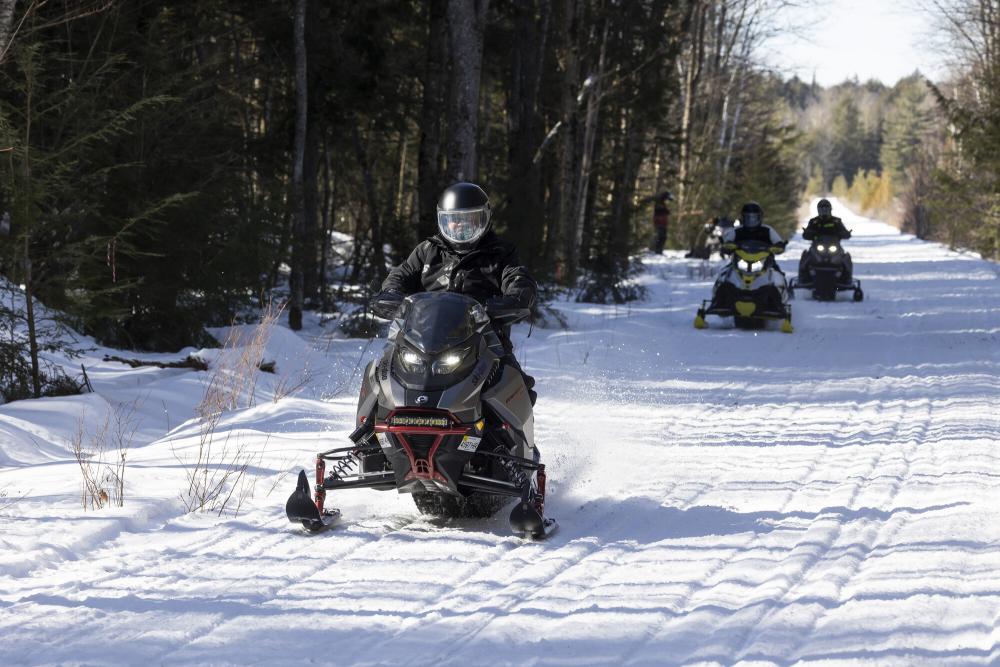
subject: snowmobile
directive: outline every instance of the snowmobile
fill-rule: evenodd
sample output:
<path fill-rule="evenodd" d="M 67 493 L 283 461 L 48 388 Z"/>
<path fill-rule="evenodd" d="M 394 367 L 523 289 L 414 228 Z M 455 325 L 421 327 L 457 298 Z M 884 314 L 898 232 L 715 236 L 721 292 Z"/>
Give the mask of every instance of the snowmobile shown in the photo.
<path fill-rule="evenodd" d="M 815 300 L 828 301 L 835 300 L 839 291 L 853 291 L 853 301 L 860 302 L 864 297 L 859 280 L 853 279 L 850 254 L 844 251 L 841 239 L 835 236 L 823 236 L 813 240 L 811 246 L 803 255 L 798 277 L 792 279 L 789 284 L 790 296 L 794 298 L 794 289 L 808 289 L 812 291 L 812 295 Z"/>
<path fill-rule="evenodd" d="M 787 283 L 784 274 L 779 270 L 773 254 L 781 249 L 771 247 L 766 243 L 754 240 L 745 240 L 738 243 L 723 243 L 723 251 L 732 253 L 731 262 L 722 271 L 714 284 L 712 298 L 703 302 L 702 307 L 698 309 L 694 324 L 695 328 L 702 329 L 707 328 L 706 316 L 734 317 L 736 327 L 746 329 L 763 329 L 769 319 L 781 320 L 781 332 L 793 333 Z"/>
<path fill-rule="evenodd" d="M 701 228 L 690 250 L 685 254 L 685 258 L 692 259 L 710 259 L 713 254 L 721 251 L 722 239 L 726 231 L 733 228 L 735 220 L 724 217 L 716 217 Z"/>
<path fill-rule="evenodd" d="M 441 517 L 492 517 L 510 497 L 519 499 L 508 516 L 512 532 L 533 539 L 547 538 L 558 525 L 544 514 L 546 472 L 534 443 L 533 404 L 520 369 L 503 362 L 505 351 L 496 329 L 526 319 L 531 311 L 521 308 L 488 310 L 469 296 L 448 292 L 424 292 L 405 297 L 389 328 L 387 343 L 380 358 L 369 362 L 363 377 L 351 446 L 327 450 L 317 454 L 313 498 L 305 471 L 300 472 L 296 489 L 286 503 L 287 518 L 315 533 L 337 522 L 341 512 L 325 508 L 325 493 L 342 489 L 369 488 L 410 493 L 420 513 Z"/>

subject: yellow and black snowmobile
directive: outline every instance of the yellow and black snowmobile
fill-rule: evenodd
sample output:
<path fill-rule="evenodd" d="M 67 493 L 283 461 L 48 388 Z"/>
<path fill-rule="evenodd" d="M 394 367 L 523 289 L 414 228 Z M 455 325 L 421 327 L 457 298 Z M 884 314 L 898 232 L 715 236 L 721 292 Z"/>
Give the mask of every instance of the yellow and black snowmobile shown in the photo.
<path fill-rule="evenodd" d="M 745 240 L 737 242 L 728 242 L 723 245 L 723 252 L 732 252 L 732 260 L 720 274 L 714 285 L 712 298 L 703 302 L 696 315 L 694 326 L 699 329 L 707 328 L 706 316 L 711 315 L 728 318 L 733 316 L 736 327 L 746 329 L 764 329 L 768 320 L 781 320 L 781 332 L 789 333 L 793 331 L 787 281 L 775 262 L 774 255 L 784 249 L 759 240 Z"/>

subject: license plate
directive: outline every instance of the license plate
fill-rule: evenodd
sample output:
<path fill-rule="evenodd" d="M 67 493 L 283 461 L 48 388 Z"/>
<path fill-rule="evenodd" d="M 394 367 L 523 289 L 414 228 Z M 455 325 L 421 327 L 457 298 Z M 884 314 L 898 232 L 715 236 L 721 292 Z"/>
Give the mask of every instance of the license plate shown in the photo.
<path fill-rule="evenodd" d="M 391 441 L 385 433 L 376 433 L 376 437 L 382 449 L 391 451 L 393 448 Z"/>
<path fill-rule="evenodd" d="M 470 452 L 476 452 L 481 441 L 480 437 L 471 436 L 465 435 L 458 447 L 459 451 Z"/>

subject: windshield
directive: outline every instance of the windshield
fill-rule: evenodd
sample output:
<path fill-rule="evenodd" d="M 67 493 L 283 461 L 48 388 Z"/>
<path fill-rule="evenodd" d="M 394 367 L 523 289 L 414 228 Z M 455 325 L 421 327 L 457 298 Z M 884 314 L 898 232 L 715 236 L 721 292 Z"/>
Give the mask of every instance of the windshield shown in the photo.
<path fill-rule="evenodd" d="M 475 323 L 471 310 L 478 303 L 469 297 L 459 294 L 447 292 L 425 292 L 408 297 L 404 317 L 403 332 L 407 340 L 425 354 L 436 354 L 455 346 L 467 339 L 475 333 Z"/>

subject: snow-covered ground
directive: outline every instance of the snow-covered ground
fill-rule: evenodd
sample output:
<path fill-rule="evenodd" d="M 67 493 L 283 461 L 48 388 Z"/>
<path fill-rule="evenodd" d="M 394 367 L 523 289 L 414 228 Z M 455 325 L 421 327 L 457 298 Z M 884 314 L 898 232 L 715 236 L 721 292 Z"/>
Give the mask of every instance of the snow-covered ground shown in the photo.
<path fill-rule="evenodd" d="M 0 405 L 0 564 L 0 665 L 301 665 L 631 665 L 831 662 L 893 664 L 996 664 L 1000 652 L 1000 267 L 852 215 L 835 203 L 856 236 L 848 243 L 867 297 L 863 303 L 794 301 L 795 334 L 692 328 L 696 306 L 710 293 L 711 279 L 690 276 L 690 262 L 675 256 L 647 259 L 649 300 L 626 307 L 561 304 L 571 328 L 519 331 L 518 349 L 525 367 L 538 378 L 537 438 L 550 472 L 547 509 L 562 525 L 550 542 L 527 543 L 508 535 L 505 517 L 440 525 L 419 517 L 408 496 L 360 490 L 327 499 L 346 513 L 340 528 L 310 537 L 285 522 L 283 506 L 299 467 L 309 467 L 315 451 L 343 442 L 352 424 L 358 364 L 379 346 L 357 341 L 304 340 L 278 328 L 268 347 L 288 385 L 306 369 L 313 382 L 294 397 L 273 402 L 281 377 L 261 376 L 257 405 L 224 415 L 217 429 L 253 453 L 254 493 L 237 516 L 186 512 L 179 497 L 199 432 L 193 414 L 208 374 L 181 370 L 135 370 L 85 357 L 97 394 Z M 125 507 L 84 512 L 80 507 L 80 472 L 69 447 L 83 411 L 91 429 L 112 406 L 139 398 L 140 424 L 127 464 Z M 782 263 L 791 276 L 804 243 L 798 238 Z"/>

